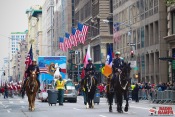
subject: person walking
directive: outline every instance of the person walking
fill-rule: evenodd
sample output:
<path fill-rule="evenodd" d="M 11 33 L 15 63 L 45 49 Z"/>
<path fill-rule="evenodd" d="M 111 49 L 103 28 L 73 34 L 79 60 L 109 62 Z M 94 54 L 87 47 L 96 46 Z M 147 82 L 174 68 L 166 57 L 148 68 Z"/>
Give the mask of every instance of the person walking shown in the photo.
<path fill-rule="evenodd" d="M 8 98 L 8 88 L 7 84 L 5 84 L 4 91 L 4 99 L 7 98 Z"/>
<path fill-rule="evenodd" d="M 64 88 L 65 88 L 67 92 L 67 88 L 65 82 L 62 78 L 61 73 L 58 77 L 58 78 L 55 85 L 57 90 L 58 90 L 58 97 L 59 105 L 62 106 L 63 106 L 64 94 Z"/>

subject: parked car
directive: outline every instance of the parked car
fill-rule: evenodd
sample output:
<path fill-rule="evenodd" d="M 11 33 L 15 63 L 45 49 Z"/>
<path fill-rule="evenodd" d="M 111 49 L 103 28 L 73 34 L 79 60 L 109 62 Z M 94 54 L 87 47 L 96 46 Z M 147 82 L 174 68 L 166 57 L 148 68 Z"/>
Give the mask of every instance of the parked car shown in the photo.
<path fill-rule="evenodd" d="M 75 102 L 76 104 L 77 100 L 77 92 L 75 88 L 75 85 L 71 79 L 67 79 L 65 85 L 66 83 L 67 90 L 68 91 L 64 90 L 64 101 Z"/>

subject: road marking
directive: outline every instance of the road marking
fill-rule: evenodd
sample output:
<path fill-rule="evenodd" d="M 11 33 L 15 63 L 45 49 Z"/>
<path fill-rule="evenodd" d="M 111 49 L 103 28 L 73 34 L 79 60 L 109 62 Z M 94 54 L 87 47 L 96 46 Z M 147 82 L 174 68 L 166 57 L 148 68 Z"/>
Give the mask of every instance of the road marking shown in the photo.
<path fill-rule="evenodd" d="M 1 102 L 0 102 L 1 105 L 3 103 Z"/>
<path fill-rule="evenodd" d="M 10 105 L 11 104 L 15 103 L 13 101 L 9 101 Z"/>
<path fill-rule="evenodd" d="M 75 110 L 79 110 L 81 109 L 73 108 Z"/>
<path fill-rule="evenodd" d="M 139 107 L 133 106 L 129 106 L 129 107 L 142 109 L 149 110 L 150 108 Z"/>
<path fill-rule="evenodd" d="M 102 117 L 106 117 L 107 116 L 101 115 L 98 116 Z"/>
<path fill-rule="evenodd" d="M 20 101 L 20 103 L 24 103 L 24 101 Z"/>
<path fill-rule="evenodd" d="M 7 112 L 10 113 L 12 111 L 9 111 L 13 109 L 8 109 Z"/>

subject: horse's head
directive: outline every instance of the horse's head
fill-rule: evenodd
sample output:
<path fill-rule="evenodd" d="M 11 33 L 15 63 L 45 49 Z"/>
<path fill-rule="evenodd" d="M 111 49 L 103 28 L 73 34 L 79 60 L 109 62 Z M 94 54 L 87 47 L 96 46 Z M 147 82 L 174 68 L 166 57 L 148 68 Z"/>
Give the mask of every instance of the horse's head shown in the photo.
<path fill-rule="evenodd" d="M 123 67 L 121 69 L 122 73 L 121 74 L 123 78 L 128 78 L 130 75 L 131 70 L 130 63 L 128 63 L 124 62 Z"/>
<path fill-rule="evenodd" d="M 30 71 L 30 79 L 32 80 L 37 77 L 37 74 L 35 69 L 34 71 Z"/>

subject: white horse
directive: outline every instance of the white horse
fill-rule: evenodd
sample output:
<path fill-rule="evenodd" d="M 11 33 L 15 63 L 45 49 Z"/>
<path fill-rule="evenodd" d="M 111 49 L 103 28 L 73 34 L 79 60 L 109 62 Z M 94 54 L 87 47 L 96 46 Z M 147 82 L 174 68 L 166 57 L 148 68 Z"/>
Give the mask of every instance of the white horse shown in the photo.
<path fill-rule="evenodd" d="M 55 71 L 54 75 L 54 79 L 56 79 L 60 76 L 61 76 L 60 70 L 58 69 L 60 69 L 58 65 L 58 63 L 56 63 L 55 66 L 56 71 Z"/>

